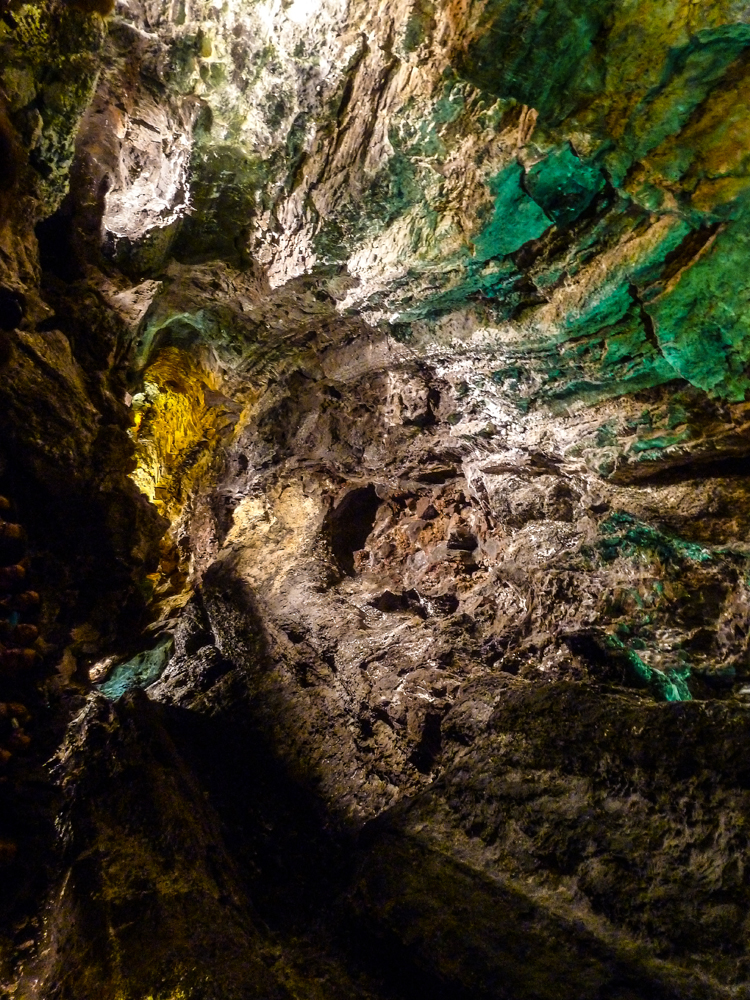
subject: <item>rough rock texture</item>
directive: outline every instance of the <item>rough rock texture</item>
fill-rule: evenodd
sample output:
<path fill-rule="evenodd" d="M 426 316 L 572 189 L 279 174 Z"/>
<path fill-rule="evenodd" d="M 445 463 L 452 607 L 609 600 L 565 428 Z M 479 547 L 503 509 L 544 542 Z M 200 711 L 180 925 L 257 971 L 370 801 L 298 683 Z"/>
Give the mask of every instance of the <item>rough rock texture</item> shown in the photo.
<path fill-rule="evenodd" d="M 750 14 L 739 1 L 513 0 L 129 2 L 0 0 L 0 494 L 0 808 L 0 997 L 32 1000 L 282 998 L 340 1000 L 633 1000 L 750 997 L 748 934 L 750 467 L 747 299 Z"/>

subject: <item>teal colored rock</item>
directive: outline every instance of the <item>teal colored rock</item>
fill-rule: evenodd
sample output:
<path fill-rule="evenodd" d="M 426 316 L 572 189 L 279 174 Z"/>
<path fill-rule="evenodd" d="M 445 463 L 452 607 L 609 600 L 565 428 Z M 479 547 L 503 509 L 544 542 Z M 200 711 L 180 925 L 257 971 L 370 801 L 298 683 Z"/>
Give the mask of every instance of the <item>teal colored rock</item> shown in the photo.
<path fill-rule="evenodd" d="M 610 562 L 620 556 L 641 561 L 652 561 L 657 559 L 666 566 L 680 566 L 686 559 L 698 563 L 708 563 L 714 558 L 711 550 L 701 545 L 668 535 L 635 519 L 632 515 L 621 512 L 613 512 L 600 526 L 601 537 L 597 545 L 604 562 Z"/>
<path fill-rule="evenodd" d="M 523 169 L 519 164 L 513 163 L 490 181 L 490 191 L 495 197 L 493 214 L 489 223 L 474 239 L 476 260 L 485 261 L 495 257 L 504 257 L 514 252 L 528 242 L 539 238 L 551 225 L 552 221 L 537 202 L 524 191 L 521 184 Z"/>
<path fill-rule="evenodd" d="M 671 702 L 693 700 L 687 681 L 690 673 L 690 668 L 672 669 L 665 672 L 647 665 L 633 649 L 628 649 L 622 641 L 615 636 L 607 636 L 606 646 L 608 654 L 616 661 L 622 662 L 625 668 L 625 679 L 628 684 L 635 687 L 646 688 L 658 700 Z"/>
<path fill-rule="evenodd" d="M 541 206 L 546 215 L 559 225 L 564 225 L 578 218 L 590 205 L 605 183 L 605 177 L 599 169 L 582 162 L 574 152 L 569 143 L 555 151 L 528 170 L 524 178 L 524 186 L 533 199 Z"/>
<path fill-rule="evenodd" d="M 165 669 L 173 654 L 173 640 L 170 634 L 162 636 L 154 648 L 138 654 L 130 660 L 116 666 L 105 682 L 98 686 L 100 692 L 110 699 L 115 700 L 126 692 L 135 688 L 144 688 L 158 679 Z"/>
<path fill-rule="evenodd" d="M 559 120 L 574 107 L 582 93 L 594 93 L 602 87 L 601 72 L 594 57 L 593 46 L 608 13 L 607 4 L 590 0 L 569 0 L 565 4 L 551 0 L 531 5 L 525 0 L 491 0 L 484 9 L 484 31 L 465 58 L 461 69 L 473 83 L 501 97 L 512 97 L 522 103 L 535 108 L 547 119 Z"/>
<path fill-rule="evenodd" d="M 743 401 L 750 387 L 748 368 L 750 360 L 750 277 L 747 267 L 750 238 L 748 222 L 743 219 L 728 226 L 690 267 L 684 270 L 672 288 L 646 307 L 653 319 L 661 351 L 675 371 L 694 385 L 718 397 L 732 401 Z"/>

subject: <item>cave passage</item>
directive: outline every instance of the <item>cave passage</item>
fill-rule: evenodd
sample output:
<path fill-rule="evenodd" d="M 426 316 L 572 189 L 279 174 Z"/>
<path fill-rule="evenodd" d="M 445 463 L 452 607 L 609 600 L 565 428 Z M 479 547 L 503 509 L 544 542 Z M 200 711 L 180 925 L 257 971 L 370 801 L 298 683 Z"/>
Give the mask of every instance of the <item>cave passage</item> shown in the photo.
<path fill-rule="evenodd" d="M 392 0 L 379 6 L 355 0 L 0 0 L 0 1000 L 715 1000 L 749 997 L 750 665 L 750 23 L 745 5 L 729 0 L 533 0 Z"/>
<path fill-rule="evenodd" d="M 344 572 L 350 576 L 355 576 L 354 561 L 354 554 L 363 549 L 374 524 L 376 515 L 381 502 L 376 493 L 374 486 L 370 486 L 353 490 L 346 495 L 331 512 L 330 520 L 331 545 L 334 556 Z"/>

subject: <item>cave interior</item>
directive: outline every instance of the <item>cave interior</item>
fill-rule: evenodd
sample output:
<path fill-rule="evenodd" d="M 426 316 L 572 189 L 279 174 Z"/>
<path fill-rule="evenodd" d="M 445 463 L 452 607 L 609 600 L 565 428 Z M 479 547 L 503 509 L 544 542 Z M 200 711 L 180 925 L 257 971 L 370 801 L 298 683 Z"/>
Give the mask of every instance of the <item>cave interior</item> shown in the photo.
<path fill-rule="evenodd" d="M 750 5 L 734 0 L 0 0 L 0 1000 L 750 1000 Z"/>

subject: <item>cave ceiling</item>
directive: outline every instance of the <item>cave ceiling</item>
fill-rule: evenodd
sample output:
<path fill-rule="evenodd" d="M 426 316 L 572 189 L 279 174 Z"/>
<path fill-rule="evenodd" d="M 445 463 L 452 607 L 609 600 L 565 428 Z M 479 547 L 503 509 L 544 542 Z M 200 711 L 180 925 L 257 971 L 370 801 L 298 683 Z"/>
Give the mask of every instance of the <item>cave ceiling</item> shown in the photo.
<path fill-rule="evenodd" d="M 0 882 L 0 1000 L 668 1000 L 750 997 L 750 623 L 750 5 L 733 0 L 0 0 Z"/>

